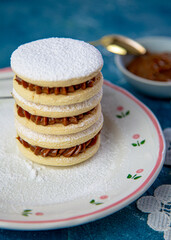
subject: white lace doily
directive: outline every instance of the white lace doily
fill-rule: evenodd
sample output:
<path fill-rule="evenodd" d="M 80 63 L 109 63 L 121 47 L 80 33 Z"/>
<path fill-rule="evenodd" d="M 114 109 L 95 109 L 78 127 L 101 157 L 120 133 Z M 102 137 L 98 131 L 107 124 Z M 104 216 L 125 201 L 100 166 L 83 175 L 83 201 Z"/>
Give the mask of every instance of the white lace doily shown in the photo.
<path fill-rule="evenodd" d="M 166 143 L 166 152 L 165 163 L 163 164 L 167 165 L 171 165 L 171 128 L 167 128 L 163 131 Z"/>
<path fill-rule="evenodd" d="M 140 198 L 137 202 L 137 208 L 143 212 L 145 213 L 149 213 L 147 223 L 153 230 L 158 231 L 163 231 L 164 233 L 164 239 L 167 240 L 171 240 L 171 185 L 162 185 L 157 188 L 156 188 L 154 192 L 154 196 L 144 196 Z M 165 165 L 171 165 L 171 128 L 168 128 L 164 130 L 164 134 L 166 143 L 166 150 Z"/>
<path fill-rule="evenodd" d="M 137 202 L 137 205 L 138 209 L 142 211 L 142 212 L 149 213 L 147 223 L 153 230 L 158 231 L 164 231 L 164 239 L 167 240 L 171 240 L 171 185 L 160 185 L 154 192 L 154 197 L 152 196 L 144 196 L 140 198 Z"/>

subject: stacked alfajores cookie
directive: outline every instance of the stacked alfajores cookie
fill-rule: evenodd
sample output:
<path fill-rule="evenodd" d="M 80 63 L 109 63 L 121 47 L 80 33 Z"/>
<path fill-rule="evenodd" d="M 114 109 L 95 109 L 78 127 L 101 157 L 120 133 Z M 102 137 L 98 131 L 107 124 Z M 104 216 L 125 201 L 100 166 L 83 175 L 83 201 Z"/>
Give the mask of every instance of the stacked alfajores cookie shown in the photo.
<path fill-rule="evenodd" d="M 94 155 L 97 151 L 100 145 L 100 133 L 103 123 L 103 119 L 100 102 L 102 97 L 102 91 L 103 77 L 101 71 L 103 64 L 102 56 L 98 50 L 89 44 L 82 41 L 65 38 L 50 38 L 36 41 L 22 45 L 14 51 L 11 57 L 11 67 L 15 74 L 13 82 L 13 95 L 15 99 L 15 114 L 17 135 L 17 140 L 20 151 L 28 158 L 33 161 L 42 164 L 56 166 L 64 166 L 76 164 L 86 160 Z"/>

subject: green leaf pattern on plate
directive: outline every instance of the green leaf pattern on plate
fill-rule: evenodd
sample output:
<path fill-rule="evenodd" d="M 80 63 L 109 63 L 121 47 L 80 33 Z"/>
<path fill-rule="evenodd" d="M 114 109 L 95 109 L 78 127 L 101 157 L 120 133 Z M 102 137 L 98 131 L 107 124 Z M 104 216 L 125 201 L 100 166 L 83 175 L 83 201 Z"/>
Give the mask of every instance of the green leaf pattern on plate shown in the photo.
<path fill-rule="evenodd" d="M 121 112 L 121 113 L 116 115 L 117 118 L 124 118 L 130 114 L 130 111 L 129 110 L 125 112 Z"/>
<path fill-rule="evenodd" d="M 130 174 L 128 174 L 127 177 L 129 179 L 137 180 L 138 179 L 142 177 L 142 176 L 139 175 L 138 177 L 137 174 L 133 175 L 133 176 Z"/>
<path fill-rule="evenodd" d="M 23 209 L 22 215 L 28 217 L 31 213 L 32 215 L 32 210 L 30 209 L 25 209 L 24 211 Z"/>
<path fill-rule="evenodd" d="M 145 139 L 141 141 L 136 140 L 138 141 L 136 143 L 132 143 L 132 146 L 135 147 L 143 145 L 145 143 Z"/>
<path fill-rule="evenodd" d="M 93 198 L 90 202 L 90 204 L 99 205 L 103 204 L 103 202 L 96 202 Z"/>

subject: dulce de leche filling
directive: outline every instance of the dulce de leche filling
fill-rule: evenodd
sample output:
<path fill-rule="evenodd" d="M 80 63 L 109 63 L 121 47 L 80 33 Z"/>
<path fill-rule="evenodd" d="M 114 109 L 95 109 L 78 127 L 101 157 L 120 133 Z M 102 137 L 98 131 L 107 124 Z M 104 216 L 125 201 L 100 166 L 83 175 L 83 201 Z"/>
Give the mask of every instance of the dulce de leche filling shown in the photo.
<path fill-rule="evenodd" d="M 31 151 L 34 152 L 35 155 L 40 155 L 43 157 L 58 157 L 62 156 L 67 157 L 74 157 L 86 151 L 86 149 L 91 147 L 96 144 L 98 137 L 100 133 L 100 131 L 96 136 L 86 142 L 76 146 L 70 148 L 62 149 L 55 149 L 43 148 L 38 146 L 34 146 L 25 141 L 19 136 L 17 138 L 22 145 L 26 148 L 30 148 Z"/>
<path fill-rule="evenodd" d="M 150 80 L 164 82 L 171 82 L 171 52 L 161 53 L 152 53 L 148 52 L 147 54 L 140 56 L 137 57 L 132 60 L 127 67 L 128 70 L 134 74 L 143 78 L 146 78 Z"/>
<path fill-rule="evenodd" d="M 21 85 L 25 88 L 31 90 L 29 91 L 34 91 L 37 93 L 35 94 L 40 94 L 44 93 L 50 95 L 48 94 L 52 94 L 59 95 L 59 94 L 66 95 L 69 93 L 72 93 L 79 89 L 85 90 L 86 88 L 93 87 L 95 83 L 96 79 L 96 77 L 92 78 L 92 79 L 80 84 L 68 86 L 69 87 L 43 87 L 32 84 L 27 82 L 23 80 L 19 77 L 16 75 L 14 79 L 15 80 L 17 81 L 19 85 Z"/>
<path fill-rule="evenodd" d="M 79 124 L 77 123 L 87 115 L 91 114 L 95 109 L 96 108 L 94 108 L 87 112 L 80 114 L 76 116 L 68 117 L 58 118 L 54 118 L 39 116 L 33 115 L 26 111 L 18 105 L 16 103 L 17 110 L 17 114 L 21 117 L 25 117 L 29 120 L 33 121 L 36 125 L 40 125 L 44 126 L 51 125 L 58 123 L 60 123 L 66 126 L 70 124 Z"/>

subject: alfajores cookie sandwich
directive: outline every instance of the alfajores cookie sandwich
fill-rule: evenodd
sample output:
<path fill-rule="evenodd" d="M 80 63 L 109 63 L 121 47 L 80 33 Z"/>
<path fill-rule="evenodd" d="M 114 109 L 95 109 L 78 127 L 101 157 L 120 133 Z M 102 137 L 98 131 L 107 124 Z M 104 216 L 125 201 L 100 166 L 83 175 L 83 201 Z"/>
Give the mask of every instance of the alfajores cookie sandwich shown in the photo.
<path fill-rule="evenodd" d="M 61 166 L 72 165 L 83 161 L 93 156 L 98 149 L 100 144 L 100 131 L 102 127 L 103 121 L 100 102 L 102 95 L 102 89 L 103 77 L 100 71 L 103 65 L 103 61 L 101 55 L 97 49 L 90 45 L 82 41 L 62 38 L 51 38 L 37 41 L 22 45 L 12 54 L 11 61 L 11 66 L 15 74 L 13 82 L 13 95 L 16 101 L 15 110 L 16 125 L 18 137 L 17 137 L 19 148 L 24 155 L 33 161 L 47 165 Z M 54 144 L 54 142 L 58 143 L 60 138 L 60 144 Z M 45 141 L 38 141 L 43 138 Z"/>
<path fill-rule="evenodd" d="M 67 105 L 85 101 L 99 92 L 102 86 L 103 78 L 101 72 L 100 72 L 103 65 L 103 61 L 100 52 L 95 48 L 89 44 L 82 41 L 65 38 L 50 38 L 36 41 L 22 45 L 15 51 L 13 53 L 11 57 L 11 67 L 15 75 L 13 82 L 14 90 L 27 100 L 35 103 L 49 105 Z"/>

